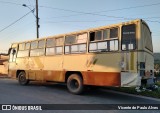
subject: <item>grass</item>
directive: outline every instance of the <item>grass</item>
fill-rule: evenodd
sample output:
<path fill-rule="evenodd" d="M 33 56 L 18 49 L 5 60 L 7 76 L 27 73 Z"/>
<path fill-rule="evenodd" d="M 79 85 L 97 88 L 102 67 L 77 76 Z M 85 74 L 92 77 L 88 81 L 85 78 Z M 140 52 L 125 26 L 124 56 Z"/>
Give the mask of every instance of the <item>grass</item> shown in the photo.
<path fill-rule="evenodd" d="M 136 92 L 135 87 L 118 87 L 120 88 L 116 87 L 109 88 L 109 89 L 121 92 L 125 92 L 126 93 L 140 95 L 149 97 L 158 98 L 160 99 L 160 86 L 160 82 L 157 82 L 156 85 L 159 86 L 159 88 L 155 90 L 151 91 L 146 91 L 148 90 L 140 92 Z"/>

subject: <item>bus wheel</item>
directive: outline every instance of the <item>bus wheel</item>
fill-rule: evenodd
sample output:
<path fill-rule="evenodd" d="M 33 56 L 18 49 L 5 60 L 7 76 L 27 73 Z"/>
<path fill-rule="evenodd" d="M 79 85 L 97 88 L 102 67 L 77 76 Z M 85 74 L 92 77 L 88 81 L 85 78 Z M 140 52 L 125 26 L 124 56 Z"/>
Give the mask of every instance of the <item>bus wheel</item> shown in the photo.
<path fill-rule="evenodd" d="M 18 75 L 18 80 L 20 85 L 27 85 L 29 82 L 30 81 L 26 79 L 26 75 L 24 71 L 21 71 Z"/>
<path fill-rule="evenodd" d="M 82 78 L 77 74 L 71 74 L 67 80 L 67 87 L 70 92 L 74 94 L 81 94 L 82 93 L 84 89 L 83 82 Z"/>

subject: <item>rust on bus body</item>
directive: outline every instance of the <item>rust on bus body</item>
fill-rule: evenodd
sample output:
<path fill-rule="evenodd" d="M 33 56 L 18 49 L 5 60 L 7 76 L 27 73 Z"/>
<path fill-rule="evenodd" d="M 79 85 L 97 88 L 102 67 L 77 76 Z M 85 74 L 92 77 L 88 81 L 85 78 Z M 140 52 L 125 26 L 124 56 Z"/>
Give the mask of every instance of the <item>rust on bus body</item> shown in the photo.
<path fill-rule="evenodd" d="M 91 85 L 106 86 L 120 86 L 121 84 L 121 80 L 120 73 L 116 72 L 83 72 L 84 82 L 85 85 Z"/>

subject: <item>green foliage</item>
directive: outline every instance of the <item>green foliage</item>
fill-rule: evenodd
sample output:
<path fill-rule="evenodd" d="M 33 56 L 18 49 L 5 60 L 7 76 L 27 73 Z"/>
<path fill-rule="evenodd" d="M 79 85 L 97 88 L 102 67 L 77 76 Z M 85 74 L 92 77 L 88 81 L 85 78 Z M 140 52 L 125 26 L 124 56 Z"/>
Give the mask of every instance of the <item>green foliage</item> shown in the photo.
<path fill-rule="evenodd" d="M 149 97 L 160 98 L 160 82 L 158 82 L 155 84 L 159 86 L 159 88 L 158 89 L 153 91 L 148 91 L 150 90 L 140 92 L 136 92 L 135 87 L 110 87 L 109 89 L 121 92 L 125 92 L 126 93 L 140 95 Z"/>

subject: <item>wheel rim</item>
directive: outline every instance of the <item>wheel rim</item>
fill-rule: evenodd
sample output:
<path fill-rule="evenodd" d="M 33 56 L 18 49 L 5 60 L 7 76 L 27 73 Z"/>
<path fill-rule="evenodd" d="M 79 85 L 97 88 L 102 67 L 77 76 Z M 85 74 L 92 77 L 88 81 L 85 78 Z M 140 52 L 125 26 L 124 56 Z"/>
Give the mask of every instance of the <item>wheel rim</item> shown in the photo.
<path fill-rule="evenodd" d="M 20 78 L 20 81 L 21 83 L 25 83 L 26 81 L 25 75 L 21 74 L 19 80 Z"/>
<path fill-rule="evenodd" d="M 70 85 L 71 89 L 75 90 L 79 88 L 79 83 L 76 79 L 72 79 L 74 80 L 71 80 Z"/>

